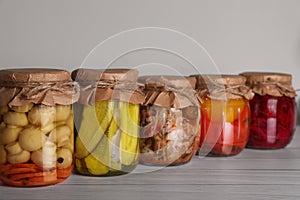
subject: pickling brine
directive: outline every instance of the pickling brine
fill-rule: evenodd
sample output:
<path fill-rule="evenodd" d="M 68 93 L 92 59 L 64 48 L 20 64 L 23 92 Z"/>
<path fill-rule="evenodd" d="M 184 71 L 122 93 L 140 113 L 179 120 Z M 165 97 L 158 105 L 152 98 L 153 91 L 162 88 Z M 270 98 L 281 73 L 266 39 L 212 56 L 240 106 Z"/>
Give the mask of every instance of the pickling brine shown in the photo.
<path fill-rule="evenodd" d="M 239 153 L 243 150 L 247 143 L 249 134 L 249 125 L 250 109 L 248 101 L 242 98 L 240 99 L 233 99 L 226 101 L 216 100 L 212 100 L 208 98 L 204 98 L 203 103 L 201 103 L 201 135 L 200 142 L 203 146 L 201 147 L 203 152 L 209 152 L 209 155 L 220 156 L 225 156 L 235 155 Z"/>
<path fill-rule="evenodd" d="M 294 98 L 284 97 L 275 97 L 268 95 L 262 96 L 256 95 L 250 103 L 252 109 L 251 126 L 251 135 L 248 142 L 247 146 L 255 148 L 282 148 L 289 144 L 293 137 L 295 131 L 296 123 L 296 104 Z"/>
<path fill-rule="evenodd" d="M 105 70 L 87 69 L 77 69 L 72 74 L 74 80 L 78 81 L 81 86 L 81 96 L 79 102 L 74 105 L 75 121 L 77 131 L 75 145 L 75 162 L 76 170 L 79 174 L 93 176 L 111 176 L 125 174 L 130 172 L 137 166 L 139 158 L 139 133 L 140 111 L 140 102 L 144 101 L 144 96 L 138 90 L 136 82 L 138 75 L 138 70 L 122 69 L 109 69 Z M 84 89 L 89 87 L 89 90 Z"/>
<path fill-rule="evenodd" d="M 109 100 L 95 102 L 95 105 L 87 105 L 83 107 L 82 119 L 75 145 L 76 151 L 75 157 L 76 161 L 76 167 L 79 173 L 86 175 L 92 175 L 96 176 L 107 175 L 116 175 L 125 173 L 133 170 L 138 163 L 139 153 L 139 144 L 138 140 L 139 134 L 139 105 L 131 104 L 125 102 Z"/>
<path fill-rule="evenodd" d="M 197 90 L 199 94 L 201 115 L 200 125 L 201 129 L 201 133 L 200 144 L 198 154 L 201 156 L 231 156 L 239 154 L 245 147 L 247 143 L 249 135 L 249 128 L 250 108 L 249 101 L 253 96 L 250 87 L 245 86 L 246 78 L 241 76 L 233 75 L 195 75 L 197 78 Z"/>
<path fill-rule="evenodd" d="M 247 78 L 247 84 L 252 88 L 255 93 L 254 98 L 250 101 L 251 113 L 249 141 L 247 145 L 248 148 L 265 149 L 276 149 L 285 147 L 292 141 L 296 126 L 296 105 L 295 98 L 296 94 L 291 84 L 292 76 L 288 74 L 261 72 L 246 72 L 241 74 Z"/>
<path fill-rule="evenodd" d="M 142 106 L 141 111 L 142 114 L 141 119 L 141 137 L 140 142 L 141 154 L 140 162 L 144 164 L 169 165 L 175 165 L 187 163 L 194 156 L 196 148 L 197 150 L 199 144 L 198 123 L 199 116 L 198 118 L 199 107 L 188 107 L 180 109 L 160 107 L 154 105 L 152 106 Z"/>
<path fill-rule="evenodd" d="M 0 102 L 2 105 L 0 108 L 0 180 L 7 185 L 19 187 L 28 187 L 50 185 L 62 182 L 70 175 L 73 169 L 74 135 L 74 126 L 72 104 L 76 99 L 73 86 L 69 72 L 61 70 L 45 69 L 17 69 L 15 70 L 6 70 L 0 71 L 0 84 L 4 79 L 1 90 L 13 96 L 13 99 L 8 99 L 2 98 Z M 61 97 L 55 98 L 56 94 Z M 2 104 L 7 103 L 7 105 Z"/>
<path fill-rule="evenodd" d="M 138 80 L 145 84 L 144 93 L 145 91 L 145 101 L 141 107 L 141 118 L 140 149 L 141 153 L 140 158 L 140 163 L 150 165 L 158 165 L 162 166 L 177 165 L 188 163 L 195 154 L 198 148 L 200 135 L 199 128 L 199 122 L 200 112 L 198 102 L 195 97 L 195 90 L 194 90 L 196 79 L 176 76 L 151 76 L 147 77 L 142 77 Z"/>

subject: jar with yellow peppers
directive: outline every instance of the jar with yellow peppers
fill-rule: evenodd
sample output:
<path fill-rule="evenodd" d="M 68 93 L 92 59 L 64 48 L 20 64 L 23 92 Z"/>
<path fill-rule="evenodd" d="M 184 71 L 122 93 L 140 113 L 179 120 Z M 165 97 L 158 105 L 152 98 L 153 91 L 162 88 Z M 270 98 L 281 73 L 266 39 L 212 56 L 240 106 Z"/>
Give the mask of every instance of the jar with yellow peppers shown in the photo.
<path fill-rule="evenodd" d="M 245 77 L 234 75 L 201 75 L 197 76 L 197 89 L 199 94 L 201 113 L 201 133 L 199 153 L 200 156 L 204 155 L 213 156 L 231 156 L 239 154 L 244 148 L 248 140 L 249 132 L 249 122 L 250 112 L 249 99 L 251 99 L 253 95 L 250 89 L 245 84 L 246 80 Z"/>
<path fill-rule="evenodd" d="M 194 90 L 196 79 L 191 77 L 169 76 L 146 76 L 139 78 L 139 82 L 144 84 L 145 101 L 141 107 L 141 131 L 140 146 L 141 152 L 140 159 L 140 163 L 148 165 L 166 166 L 171 165 L 178 165 L 188 163 L 194 155 L 198 148 L 199 144 L 199 122 L 200 112 L 195 90 Z"/>
<path fill-rule="evenodd" d="M 78 103 L 74 105 L 75 123 L 77 131 L 75 146 L 75 166 L 78 173 L 83 175 L 98 176 L 110 176 L 123 174 L 131 172 L 137 166 L 139 157 L 139 141 L 140 103 L 144 101 L 144 96 L 137 85 L 138 71 L 133 69 L 108 69 L 104 70 L 96 69 L 85 69 L 81 68 L 72 72 L 72 78 L 80 84 L 80 98 Z"/>
<path fill-rule="evenodd" d="M 70 74 L 66 70 L 50 69 L 28 68 L 26 69 L 12 69 L 0 70 L 0 175 L 0 179 L 4 184 L 17 187 L 28 187 L 50 185 L 62 182 L 71 174 L 73 167 L 73 160 L 74 128 L 72 107 L 72 103 L 78 99 L 79 90 L 76 84 L 72 82 Z"/>
<path fill-rule="evenodd" d="M 288 74 L 269 72 L 245 72 L 241 74 L 247 78 L 247 85 L 252 88 L 255 94 L 254 98 L 250 101 L 251 113 L 250 134 L 247 146 L 248 148 L 267 149 L 277 149 L 286 147 L 292 139 L 296 128 L 296 103 L 295 98 L 296 94 L 291 84 L 292 76 Z"/>

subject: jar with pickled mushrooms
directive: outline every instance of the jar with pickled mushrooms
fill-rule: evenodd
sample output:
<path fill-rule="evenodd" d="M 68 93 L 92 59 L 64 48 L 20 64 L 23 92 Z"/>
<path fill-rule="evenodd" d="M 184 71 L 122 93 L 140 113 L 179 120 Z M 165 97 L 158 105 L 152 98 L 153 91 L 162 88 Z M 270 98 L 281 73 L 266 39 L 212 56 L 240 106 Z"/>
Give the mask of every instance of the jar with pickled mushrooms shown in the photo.
<path fill-rule="evenodd" d="M 140 163 L 148 165 L 166 166 L 173 165 L 178 165 L 188 163 L 194 155 L 198 148 L 199 142 L 199 120 L 200 114 L 199 107 L 194 90 L 196 79 L 191 77 L 169 76 L 147 76 L 139 78 L 139 82 L 144 85 L 145 101 L 141 107 L 141 129 L 140 148 L 141 152 L 140 159 Z"/>
<path fill-rule="evenodd" d="M 247 85 L 252 88 L 255 94 L 254 98 L 250 102 L 251 114 L 250 133 L 249 140 L 247 144 L 247 148 L 264 149 L 277 149 L 286 147 L 292 141 L 296 126 L 296 103 L 295 98 L 296 94 L 291 84 L 292 79 L 292 75 L 288 74 L 269 72 L 245 72 L 240 75 L 247 77 Z"/>
<path fill-rule="evenodd" d="M 239 154 L 245 147 L 247 143 L 249 134 L 249 123 L 250 111 L 249 100 L 254 96 L 249 87 L 245 86 L 246 79 L 244 77 L 236 75 L 196 75 L 197 81 L 197 89 L 200 101 L 201 115 L 201 119 L 200 123 L 201 131 L 199 154 L 201 156 L 231 156 Z"/>
<path fill-rule="evenodd" d="M 78 69 L 72 72 L 72 77 L 75 81 L 79 82 L 81 90 L 79 102 L 74 105 L 75 121 L 77 132 L 75 144 L 75 162 L 76 170 L 79 174 L 93 176 L 111 176 L 123 174 L 131 172 L 138 165 L 139 151 L 139 140 L 140 103 L 144 101 L 144 96 L 139 89 L 137 83 L 138 71 L 127 69 L 108 69 L 104 70 L 90 69 Z"/>
<path fill-rule="evenodd" d="M 72 105 L 79 97 L 79 89 L 77 85 L 72 82 L 70 74 L 66 71 L 57 69 L 27 68 L 25 69 L 12 69 L 0 70 L 0 110 L 0 179 L 4 184 L 17 187 L 25 187 L 42 186 L 56 184 L 62 182 L 71 174 L 74 164 L 73 160 L 74 128 Z"/>

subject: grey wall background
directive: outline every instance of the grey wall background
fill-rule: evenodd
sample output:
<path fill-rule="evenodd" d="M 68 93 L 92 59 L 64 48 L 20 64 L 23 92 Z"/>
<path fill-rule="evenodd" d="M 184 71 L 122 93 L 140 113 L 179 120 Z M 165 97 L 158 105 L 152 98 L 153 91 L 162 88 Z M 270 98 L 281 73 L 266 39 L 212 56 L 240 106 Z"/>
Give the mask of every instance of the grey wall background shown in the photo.
<path fill-rule="evenodd" d="M 148 26 L 164 27 L 180 31 L 192 37 L 204 46 L 211 55 L 222 73 L 235 73 L 252 70 L 285 72 L 293 74 L 293 84 L 296 88 L 300 88 L 300 11 L 300 0 L 205 0 L 191 1 L 167 0 L 163 1 L 159 0 L 146 1 L 136 0 L 120 1 L 112 0 L 108 1 L 48 0 L 29 0 L 25 1 L 19 0 L 0 0 L 0 68 L 15 67 L 62 67 L 71 70 L 80 65 L 85 57 L 96 45 L 110 36 L 119 32 L 133 28 Z M 128 65 L 142 63 L 146 56 L 138 54 L 134 56 L 127 56 L 117 64 Z M 177 60 L 165 55 L 157 55 L 152 52 L 153 57 L 164 57 L 168 65 L 184 65 Z"/>
<path fill-rule="evenodd" d="M 78 67 L 90 51 L 98 44 L 112 35 L 131 28 L 150 26 L 169 28 L 180 31 L 192 37 L 204 46 L 211 55 L 222 73 L 236 73 L 251 70 L 285 72 L 293 74 L 293 84 L 295 88 L 300 88 L 300 0 L 196 0 L 192 1 L 186 0 L 106 0 L 11 0 L 0 0 L 0 69 L 14 67 L 54 67 L 72 70 Z M 169 65 L 183 68 L 187 65 L 182 60 L 160 52 L 149 52 L 145 51 L 130 55 L 120 60 L 116 64 L 130 66 L 153 61 L 163 61 Z M 203 71 L 208 64 L 200 58 L 199 66 Z M 292 142 L 291 146 L 298 147 L 297 139 Z M 194 52 L 191 48 L 189 54 L 196 56 L 198 52 Z M 162 72 L 159 68 L 155 68 L 158 74 Z M 186 73 L 192 72 L 186 69 Z"/>

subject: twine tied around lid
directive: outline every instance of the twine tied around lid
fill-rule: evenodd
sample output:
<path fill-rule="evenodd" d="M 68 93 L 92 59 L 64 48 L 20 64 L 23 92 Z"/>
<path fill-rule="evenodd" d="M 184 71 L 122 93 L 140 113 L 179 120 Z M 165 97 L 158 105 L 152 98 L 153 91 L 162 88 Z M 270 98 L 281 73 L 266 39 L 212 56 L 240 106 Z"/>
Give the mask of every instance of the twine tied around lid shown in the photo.
<path fill-rule="evenodd" d="M 227 101 L 229 99 L 234 99 L 245 98 L 248 100 L 252 99 L 254 95 L 254 94 L 250 88 L 248 86 L 244 85 L 224 86 L 226 85 L 219 84 L 213 83 L 215 84 L 210 84 L 204 89 L 198 91 L 198 98 L 201 103 L 203 102 L 203 99 L 201 99 L 205 96 L 207 96 L 212 99 Z"/>
<path fill-rule="evenodd" d="M 182 87 L 178 87 L 171 85 L 166 79 L 166 84 L 147 84 L 144 86 L 144 90 L 146 95 L 146 98 L 144 103 L 145 105 L 152 104 L 156 104 L 162 106 L 170 107 L 181 108 L 189 106 L 198 106 L 199 102 L 198 101 L 198 96 L 196 95 L 196 91 L 190 87 L 191 88 Z M 160 95 L 165 93 L 168 93 L 169 98 L 168 99 L 164 97 Z"/>
<path fill-rule="evenodd" d="M 81 82 L 81 89 L 80 87 L 81 93 L 80 102 L 84 104 L 92 105 L 95 101 L 107 100 L 112 99 L 117 99 L 131 103 L 137 104 L 142 102 L 144 100 L 143 93 L 141 87 L 142 86 L 135 82 L 133 82 L 111 81 L 111 82 L 99 80 L 100 81 L 88 82 Z M 131 95 L 134 95 L 136 97 L 135 99 L 131 98 Z M 120 93 L 127 94 L 122 96 L 121 98 L 122 94 Z"/>

